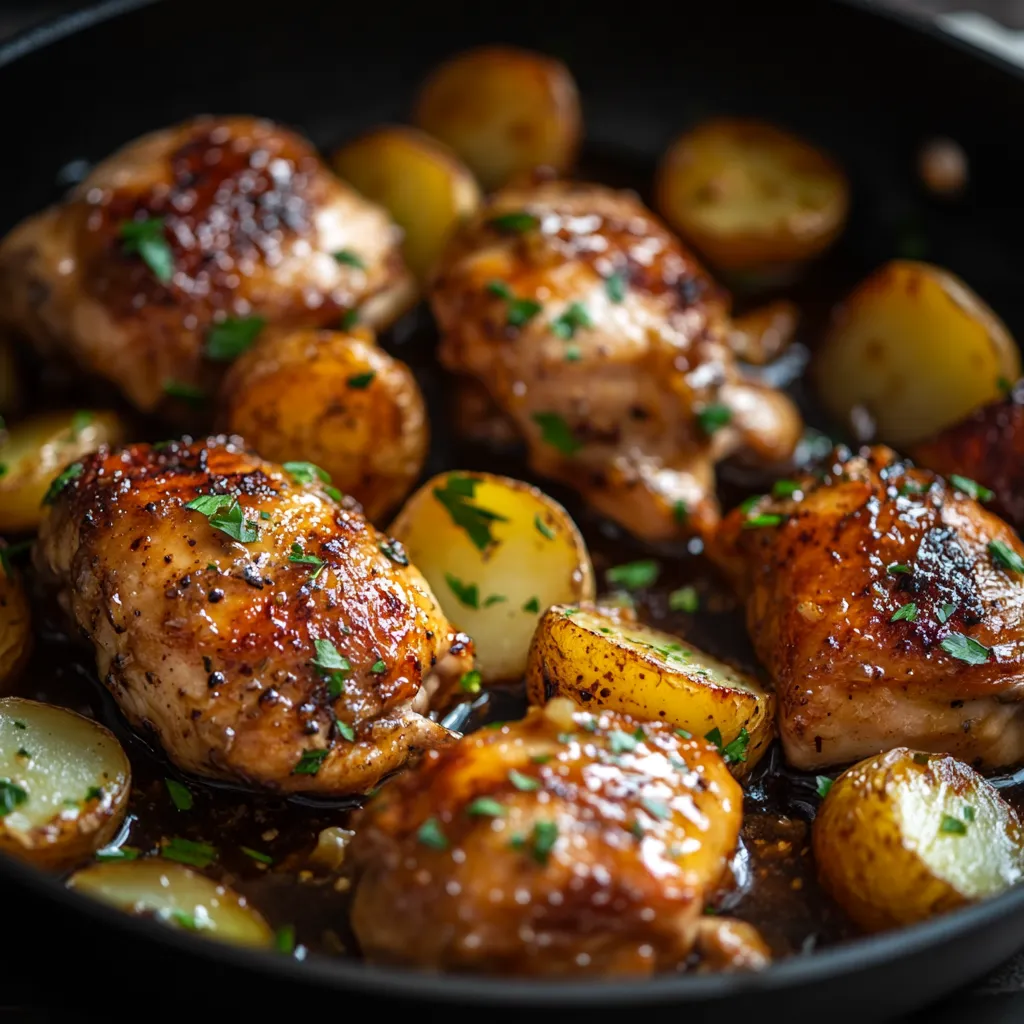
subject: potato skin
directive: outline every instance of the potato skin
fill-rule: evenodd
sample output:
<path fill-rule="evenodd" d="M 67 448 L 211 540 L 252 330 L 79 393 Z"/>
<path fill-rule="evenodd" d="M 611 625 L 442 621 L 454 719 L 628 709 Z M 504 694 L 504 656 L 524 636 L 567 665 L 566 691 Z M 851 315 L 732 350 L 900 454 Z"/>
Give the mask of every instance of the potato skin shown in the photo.
<path fill-rule="evenodd" d="M 30 607 L 27 595 L 18 574 L 14 571 L 8 572 L 0 562 L 0 690 L 4 689 L 15 679 L 26 663 L 31 652 L 33 644 Z"/>
<path fill-rule="evenodd" d="M 430 438 L 424 399 L 409 368 L 376 346 L 370 330 L 356 327 L 348 333 L 324 330 L 269 333 L 235 361 L 221 389 L 224 432 L 240 435 L 263 457 L 276 462 L 310 461 L 330 474 L 334 486 L 358 500 L 369 518 L 377 520 L 399 503 L 420 474 Z"/>
<path fill-rule="evenodd" d="M 877 439 L 898 448 L 913 444 L 962 419 L 976 408 L 1001 397 L 1001 379 L 1015 381 L 1021 374 L 1021 354 L 1003 322 L 964 282 L 941 268 L 922 262 L 897 260 L 884 265 L 856 288 L 835 311 L 831 325 L 812 368 L 820 398 L 833 417 L 846 424 L 859 407 L 872 421 Z"/>
<path fill-rule="evenodd" d="M 412 119 L 422 129 L 449 145 L 469 166 L 488 192 L 541 166 L 563 173 L 573 165 L 582 133 L 582 119 L 576 82 L 564 64 L 548 56 L 511 47 L 487 46 L 461 53 L 436 68 L 420 88 Z"/>
<path fill-rule="evenodd" d="M 37 529 L 44 513 L 42 502 L 51 481 L 73 461 L 103 445 L 116 446 L 124 437 L 124 426 L 117 414 L 110 412 L 82 412 L 63 411 L 36 415 L 10 426 L 6 437 L 0 445 L 0 464 L 5 467 L 0 479 L 0 531 L 20 532 Z"/>
<path fill-rule="evenodd" d="M 977 772 L 948 755 L 927 755 L 901 747 L 861 762 L 847 770 L 832 786 L 813 824 L 813 851 L 822 884 L 856 923 L 870 932 L 907 925 L 965 905 L 1007 887 L 1022 877 L 1024 832 L 1017 814 Z M 962 853 L 955 846 L 941 857 L 969 857 L 974 863 L 965 865 L 978 882 L 973 893 L 941 871 L 940 844 L 965 844 Z M 937 823 L 946 809 L 958 817 L 970 805 L 972 818 L 963 824 L 968 833 L 976 830 L 983 850 L 966 846 L 968 834 L 942 834 Z"/>
<path fill-rule="evenodd" d="M 830 157 L 808 143 L 771 124 L 746 119 L 718 118 L 703 122 L 678 138 L 664 154 L 656 173 L 655 192 L 658 211 L 721 271 L 749 271 L 807 261 L 825 250 L 843 230 L 849 205 L 849 188 L 844 172 Z"/>

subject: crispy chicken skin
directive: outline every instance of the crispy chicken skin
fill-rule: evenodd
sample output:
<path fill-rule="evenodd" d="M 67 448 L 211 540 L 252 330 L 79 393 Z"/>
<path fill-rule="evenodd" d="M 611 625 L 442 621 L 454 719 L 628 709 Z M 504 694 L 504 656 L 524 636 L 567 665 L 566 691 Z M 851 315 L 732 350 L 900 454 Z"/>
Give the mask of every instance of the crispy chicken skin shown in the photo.
<path fill-rule="evenodd" d="M 1005 399 L 982 407 L 960 422 L 948 428 L 932 438 L 913 447 L 910 452 L 915 461 L 943 475 L 958 474 L 982 484 L 993 492 L 992 500 L 986 501 L 986 506 L 1006 519 L 1020 533 L 1024 533 L 1024 381 L 1017 384 Z"/>
<path fill-rule="evenodd" d="M 203 356 L 211 327 L 227 318 L 258 316 L 280 327 L 327 326 L 358 305 L 363 323 L 380 327 L 404 310 L 413 297 L 414 285 L 400 258 L 400 233 L 385 213 L 333 176 L 307 141 L 278 125 L 247 117 L 205 117 L 141 137 L 104 161 L 61 203 L 20 223 L 0 245 L 0 322 L 26 338 L 44 355 L 70 357 L 82 368 L 114 383 L 138 409 L 187 412 L 188 406 L 170 403 L 164 390 L 171 382 L 212 392 L 222 365 Z M 174 267 L 169 280 L 162 281 L 143 252 L 123 237 L 124 224 L 142 222 L 156 229 L 147 245 L 170 252 Z"/>
<path fill-rule="evenodd" d="M 705 897 L 720 882 L 738 838 L 743 794 L 715 749 L 701 739 L 683 740 L 663 723 L 642 723 L 614 714 L 574 713 L 568 700 L 556 699 L 517 722 L 473 733 L 446 749 L 427 753 L 418 766 L 387 785 L 359 814 L 348 856 L 357 880 L 351 923 L 364 953 L 370 960 L 439 969 L 529 975 L 645 975 L 682 965 L 696 941 Z"/>
<path fill-rule="evenodd" d="M 886 447 L 873 447 L 854 455 L 841 447 L 833 452 L 822 474 L 797 477 L 798 490 L 789 497 L 763 498 L 751 507 L 735 509 L 723 520 L 709 553 L 732 577 L 746 604 L 747 625 L 758 655 L 774 681 L 778 696 L 779 729 L 787 759 L 798 768 L 811 769 L 852 762 L 899 745 L 947 754 L 988 769 L 1024 759 L 1024 647 L 1024 576 L 1007 567 L 999 552 L 1004 544 L 1009 561 L 1024 555 L 1024 546 L 1008 525 L 933 473 L 911 467 Z"/>
<path fill-rule="evenodd" d="M 731 454 L 768 462 L 788 458 L 800 436 L 801 418 L 786 396 L 740 377 L 731 346 L 727 298 L 671 233 L 631 194 L 588 184 L 548 182 L 505 189 L 453 238 L 441 260 L 431 290 L 431 304 L 442 334 L 439 356 L 446 369 L 482 382 L 497 408 L 511 419 L 526 441 L 533 470 L 573 485 L 600 511 L 644 539 L 663 540 L 709 529 L 718 519 L 714 465 Z"/>
<path fill-rule="evenodd" d="M 154 448 L 141 443 L 115 452 L 102 449 L 82 461 L 82 472 L 65 486 L 39 533 L 36 566 L 58 587 L 61 602 L 96 648 L 98 672 L 133 725 L 152 732 L 178 767 L 197 774 L 293 792 L 342 794 L 363 791 L 406 762 L 413 752 L 449 743 L 454 735 L 424 716 L 435 674 L 447 680 L 472 666 L 471 642 L 449 626 L 423 577 L 407 563 L 401 547 L 373 528 L 362 515 L 333 501 L 317 484 L 303 484 L 244 449 L 240 440 L 221 437 Z M 183 507 L 197 497 L 218 494 L 237 498 L 248 530 L 259 530 L 255 541 L 233 539 L 201 511 Z M 329 641 L 349 665 L 334 674 L 313 664 L 324 659 L 314 642 Z M 316 563 L 294 561 L 312 556 L 324 562 L 318 573 Z"/>

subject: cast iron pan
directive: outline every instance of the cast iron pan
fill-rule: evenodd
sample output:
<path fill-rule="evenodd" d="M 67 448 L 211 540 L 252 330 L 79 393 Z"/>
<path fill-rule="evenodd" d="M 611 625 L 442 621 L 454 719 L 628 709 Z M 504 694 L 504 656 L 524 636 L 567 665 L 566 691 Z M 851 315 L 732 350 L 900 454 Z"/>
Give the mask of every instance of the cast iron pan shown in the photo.
<path fill-rule="evenodd" d="M 1024 166 L 1024 76 L 1019 70 L 923 26 L 846 0 L 717 0 L 694 11 L 679 3 L 671 24 L 653 7 L 628 9 L 532 0 L 508 4 L 430 2 L 392 11 L 379 4 L 290 0 L 272 5 L 246 0 L 115 0 L 0 46 L 3 143 L 0 165 L 0 231 L 59 195 L 56 172 L 75 159 L 96 160 L 136 135 L 197 113 L 255 113 L 296 125 L 325 148 L 381 121 L 404 119 L 415 87 L 429 68 L 454 51 L 479 43 L 509 42 L 554 53 L 569 64 L 582 90 L 590 159 L 607 166 L 639 166 L 648 179 L 655 158 L 679 129 L 708 113 L 728 112 L 776 120 L 833 151 L 853 179 L 855 201 L 849 228 L 833 258 L 847 287 L 913 239 L 927 258 L 960 274 L 1024 337 L 1024 296 L 1016 250 L 1024 234 L 1019 168 Z M 101 1013 L 151 1016 L 171 1000 L 185 998 L 200 1012 L 202 993 L 229 1000 L 235 1012 L 311 1014 L 351 1014 L 365 1003 L 383 1013 L 451 1010 L 585 1012 L 589 1018 L 636 1012 L 690 1022 L 736 1020 L 751 1012 L 791 1021 L 876 1022 L 925 1004 L 981 975 L 1024 945 L 1024 889 L 922 925 L 783 961 L 758 975 L 667 976 L 644 982 L 543 984 L 406 973 L 340 960 L 297 960 L 222 946 L 93 904 L 19 864 L 0 860 L 5 899 L 4 1001 L 67 999 Z M 966 200 L 945 207 L 925 200 L 912 172 L 916 147 L 932 134 L 949 134 L 963 143 L 971 159 L 971 188 Z"/>

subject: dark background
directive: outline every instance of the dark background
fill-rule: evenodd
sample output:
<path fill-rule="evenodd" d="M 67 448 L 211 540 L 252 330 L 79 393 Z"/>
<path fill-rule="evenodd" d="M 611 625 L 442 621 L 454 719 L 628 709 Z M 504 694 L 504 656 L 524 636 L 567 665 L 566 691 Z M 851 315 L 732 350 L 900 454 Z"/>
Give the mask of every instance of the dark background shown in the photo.
<path fill-rule="evenodd" d="M 947 1024 L 954 1021 L 975 1024 L 1006 1024 L 1024 1022 L 1024 956 L 995 974 L 973 990 L 917 1015 L 905 1024 Z M 984 13 L 1009 29 L 1024 30 L 1024 0 L 877 0 L 880 6 L 888 5 L 928 16 L 935 14 L 969 10 Z M 83 0 L 0 0 L 0 41 L 18 32 L 61 15 L 91 5 Z M 5 986 L 0 998 L 0 1019 L 13 1021 L 50 1019 L 45 1010 L 19 1009 L 14 984 Z M 827 1008 L 823 1007 L 823 1017 L 827 1019 Z M 501 1019 L 495 1013 L 492 1020 Z"/>

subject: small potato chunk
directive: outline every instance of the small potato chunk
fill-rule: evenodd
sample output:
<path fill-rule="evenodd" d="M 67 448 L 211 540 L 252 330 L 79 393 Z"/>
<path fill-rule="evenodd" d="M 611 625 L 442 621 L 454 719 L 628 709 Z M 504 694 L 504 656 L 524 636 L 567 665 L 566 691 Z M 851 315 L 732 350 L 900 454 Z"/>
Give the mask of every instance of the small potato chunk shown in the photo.
<path fill-rule="evenodd" d="M 37 529 L 43 514 L 42 503 L 52 482 L 79 457 L 105 444 L 118 445 L 124 437 L 123 425 L 115 413 L 82 410 L 39 414 L 10 426 L 6 437 L 0 445 L 0 531 L 27 531 Z"/>
<path fill-rule="evenodd" d="M 375 345 L 371 331 L 357 327 L 350 333 L 322 330 L 269 333 L 235 361 L 223 383 L 221 408 L 226 431 L 241 435 L 263 458 L 283 463 L 306 460 L 326 471 L 335 487 L 357 499 L 371 520 L 393 511 L 420 475 L 430 436 L 424 399 L 409 368 Z"/>
<path fill-rule="evenodd" d="M 594 594 L 594 577 L 588 550 L 573 520 L 558 503 L 528 483 L 490 474 L 453 472 L 436 476 L 411 497 L 388 532 L 404 544 L 410 560 L 424 575 L 454 628 L 468 633 L 475 640 L 478 669 L 485 683 L 509 682 L 523 676 L 532 635 L 542 612 L 552 604 L 591 599 Z"/>
<path fill-rule="evenodd" d="M 449 145 L 466 163 L 488 191 L 496 189 L 517 176 L 545 166 L 562 173 L 571 167 L 576 157 L 583 125 L 577 88 L 570 71 L 559 61 L 537 53 L 508 47 L 481 47 L 459 55 L 439 66 L 420 88 L 413 119 L 419 127 Z"/>
<path fill-rule="evenodd" d="M 867 418 L 874 425 L 877 440 L 899 447 L 917 442 L 956 422 L 976 408 L 1001 397 L 1000 380 L 1016 380 L 1022 371 L 1019 352 L 1005 325 L 969 287 L 949 272 L 923 262 L 891 261 L 862 283 L 837 309 L 814 368 L 818 391 L 829 412 L 844 424 Z"/>
<path fill-rule="evenodd" d="M 267 947 L 273 942 L 273 933 L 262 916 L 235 892 L 178 863 L 157 858 L 147 858 L 133 861 L 116 861 L 92 865 L 76 872 L 67 882 L 69 888 L 112 905 L 131 914 L 152 916 L 164 923 L 222 941 L 249 947 Z"/>
<path fill-rule="evenodd" d="M 856 923 L 872 932 L 909 924 L 999 893 L 1021 879 L 1024 868 L 1024 834 L 1017 814 L 975 770 L 949 756 L 917 753 L 902 747 L 858 763 L 835 780 L 813 825 L 813 850 L 822 883 Z"/>
<path fill-rule="evenodd" d="M 849 203 L 849 187 L 842 169 L 828 156 L 802 140 L 772 125 L 750 120 L 723 118 L 706 121 L 678 138 L 661 160 L 655 182 L 656 205 L 664 218 L 721 270 L 750 271 L 781 264 L 801 263 L 821 253 L 838 236 L 846 220 Z"/>
<path fill-rule="evenodd" d="M 479 187 L 471 173 L 448 147 L 418 130 L 402 126 L 386 126 L 370 132 L 339 149 L 331 159 L 335 172 L 367 198 L 385 207 L 405 233 L 402 249 L 406 263 L 422 282 L 427 278 L 452 231 L 477 209 L 481 199 Z"/>
<path fill-rule="evenodd" d="M 13 681 L 28 659 L 32 646 L 31 616 L 29 602 L 20 578 L 4 559 L 0 559 L 0 689 Z"/>
<path fill-rule="evenodd" d="M 103 726 L 69 710 L 21 698 L 0 698 L 0 850 L 39 867 L 61 872 L 86 859 L 111 840 L 121 823 L 127 808 L 131 777 L 129 761 L 116 738 Z"/>
<path fill-rule="evenodd" d="M 774 735 L 774 695 L 764 690 L 756 681 L 676 638 L 600 608 L 563 605 L 549 608 L 537 628 L 530 649 L 527 670 L 528 697 L 537 705 L 560 695 L 589 710 L 609 709 L 642 720 L 662 721 L 719 744 L 734 775 L 741 778 L 759 761 Z"/>

